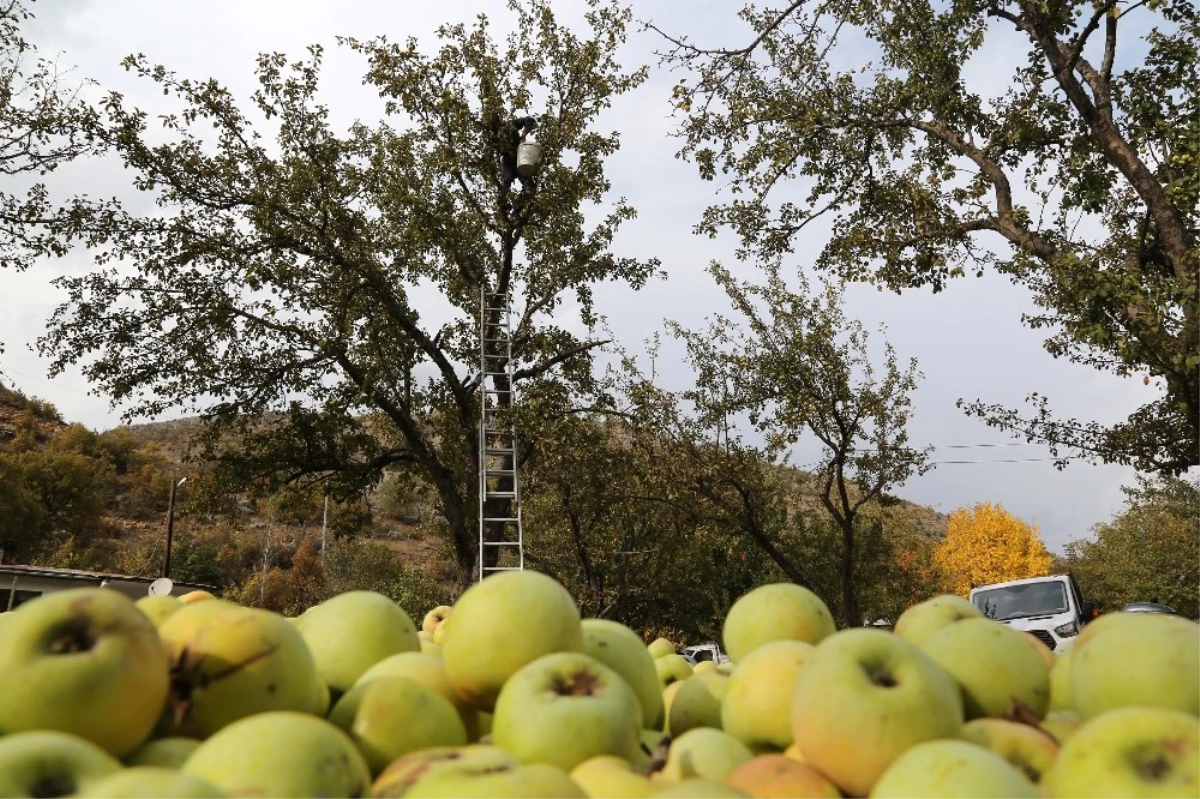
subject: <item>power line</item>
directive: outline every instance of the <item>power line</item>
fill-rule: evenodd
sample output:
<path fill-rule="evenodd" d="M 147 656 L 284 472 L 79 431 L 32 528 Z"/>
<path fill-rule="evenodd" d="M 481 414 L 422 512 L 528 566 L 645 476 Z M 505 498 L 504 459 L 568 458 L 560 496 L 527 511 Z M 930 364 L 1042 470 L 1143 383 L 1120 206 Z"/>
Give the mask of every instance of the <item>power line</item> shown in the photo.
<path fill-rule="evenodd" d="M 17 375 L 51 385 L 58 388 L 89 396 L 89 391 L 82 390 L 69 386 L 63 385 L 47 379 L 25 373 L 5 367 L 0 367 L 0 375 L 8 376 L 10 374 Z"/>
<path fill-rule="evenodd" d="M 973 460 L 956 460 L 930 461 L 929 465 L 953 464 L 957 465 L 962 464 L 1017 463 L 1053 461 L 1061 461 L 1084 460 L 1088 458 L 1064 456 L 1065 457 L 1047 457 L 1015 459 Z"/>

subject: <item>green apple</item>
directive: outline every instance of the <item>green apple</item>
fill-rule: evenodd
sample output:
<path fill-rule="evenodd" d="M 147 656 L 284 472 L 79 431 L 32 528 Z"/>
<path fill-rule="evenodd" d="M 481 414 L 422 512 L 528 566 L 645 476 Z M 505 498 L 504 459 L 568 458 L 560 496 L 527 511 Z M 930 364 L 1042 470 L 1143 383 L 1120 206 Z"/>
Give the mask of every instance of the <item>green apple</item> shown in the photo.
<path fill-rule="evenodd" d="M 493 772 L 508 771 L 520 766 L 520 761 L 510 753 L 491 745 L 474 744 L 463 747 L 435 747 L 408 754 L 393 761 L 375 780 L 371 795 L 379 799 L 407 797 L 415 784 L 424 778 L 455 772 L 484 774 Z"/>
<path fill-rule="evenodd" d="M 638 635 L 626 626 L 614 621 L 599 619 L 587 619 L 582 622 L 583 642 L 583 652 L 608 666 L 622 676 L 634 691 L 642 707 L 644 723 L 648 727 L 660 727 L 664 720 L 661 688 L 653 659 Z"/>
<path fill-rule="evenodd" d="M 127 757 L 125 761 L 128 766 L 154 766 L 172 769 L 179 769 L 201 743 L 196 739 L 180 737 L 168 737 L 150 740 L 133 753 Z"/>
<path fill-rule="evenodd" d="M 356 687 L 376 677 L 383 676 L 407 677 L 431 689 L 452 703 L 459 715 L 469 740 L 477 740 L 481 734 L 481 714 L 458 695 L 450 683 L 444 665 L 440 659 L 421 653 L 405 652 L 388 657 L 371 667 L 357 680 Z"/>
<path fill-rule="evenodd" d="M 982 718 L 968 722 L 963 728 L 961 735 L 962 739 L 995 752 L 1021 771 L 1031 782 L 1038 783 L 1058 754 L 1059 745 L 1051 735 L 1034 726 L 1004 719 Z"/>
<path fill-rule="evenodd" d="M 1056 664 L 1057 659 L 1054 653 L 1042 640 L 1032 633 L 1028 631 L 1021 631 L 1022 636 L 1039 654 L 1047 668 L 1051 671 Z"/>
<path fill-rule="evenodd" d="M 1155 707 L 1126 707 L 1104 712 L 1087 721 L 1064 743 L 1058 756 L 1044 778 L 1042 786 L 1048 797 L 1162 797 L 1195 796 L 1200 792 L 1200 721 L 1193 715 L 1175 710 Z"/>
<path fill-rule="evenodd" d="M 121 770 L 122 764 L 109 753 L 87 740 L 66 733 L 54 731 L 32 731 L 7 734 L 0 738 L 0 797 L 63 797 L 75 795 L 82 787 L 90 782 Z"/>
<path fill-rule="evenodd" d="M 205 738 L 237 720 L 268 711 L 292 711 L 315 713 L 320 710 L 323 696 L 312 656 L 296 628 L 278 614 L 257 609 L 239 607 L 213 615 L 186 637 L 176 638 L 173 625 L 186 611 L 178 613 L 160 630 L 172 664 L 170 716 L 174 733 L 189 737 Z M 199 605 L 213 604 L 211 600 Z"/>
<path fill-rule="evenodd" d="M 440 605 L 427 613 L 423 619 L 421 631 L 431 635 L 440 622 L 449 617 L 452 611 L 451 606 Z"/>
<path fill-rule="evenodd" d="M 748 795 L 722 781 L 694 778 L 675 782 L 667 782 L 658 787 L 652 795 L 652 799 L 745 799 Z"/>
<path fill-rule="evenodd" d="M 444 642 L 447 627 L 446 620 L 444 619 L 437 623 L 432 634 L 431 643 L 432 643 L 440 647 Z"/>
<path fill-rule="evenodd" d="M 983 747 L 962 740 L 930 740 L 916 745 L 900 755 L 877 780 L 870 792 L 871 799 L 896 799 L 912 797 L 982 797 L 1004 799 L 1015 797 L 1040 799 L 1041 795 L 1036 785 L 1001 756 Z"/>
<path fill-rule="evenodd" d="M 677 650 L 676 645 L 667 638 L 659 637 L 647 646 L 648 653 L 655 659 L 671 654 L 676 654 Z"/>
<path fill-rule="evenodd" d="M 962 620 L 944 627 L 929 637 L 921 647 L 922 651 L 950 674 L 962 688 L 967 719 L 983 717 L 1004 717 L 1018 707 L 1025 707 L 1040 719 L 1047 713 L 1050 699 L 1050 672 L 1039 653 L 1023 638 L 1022 633 L 989 619 L 979 618 Z"/>
<path fill-rule="evenodd" d="M 496 703 L 492 733 L 495 744 L 526 762 L 548 763 L 567 771 L 593 756 L 609 753 L 629 759 L 636 755 L 643 727 L 641 707 L 633 691 L 620 675 L 597 660 L 581 653 L 566 652 L 547 655 L 524 666 L 506 682 Z"/>
<path fill-rule="evenodd" d="M 692 665 L 679 654 L 669 654 L 655 659 L 653 663 L 660 686 L 664 689 L 674 682 L 685 680 L 691 677 L 693 673 Z"/>
<path fill-rule="evenodd" d="M 834 633 L 835 624 L 826 604 L 812 591 L 793 583 L 778 583 L 760 586 L 739 598 L 730 609 L 724 623 L 722 635 L 726 651 L 735 663 L 739 662 L 759 646 L 774 640 L 797 640 L 815 644 Z"/>
<path fill-rule="evenodd" d="M 1105 615 L 1087 627 L 1088 637 L 1077 642 L 1070 666 L 1071 696 L 1074 709 L 1085 722 L 1106 711 L 1127 706 L 1147 706 L 1178 710 L 1195 716 L 1200 714 L 1200 625 L 1177 615 L 1126 613 Z"/>
<path fill-rule="evenodd" d="M 203 742 L 183 766 L 182 772 L 204 778 L 231 796 L 287 796 L 360 797 L 370 794 L 371 778 L 368 766 L 350 738 L 332 723 L 311 715 L 285 711 L 270 711 L 247 717 L 226 726 Z"/>
<path fill-rule="evenodd" d="M 214 595 L 209 592 L 202 590 L 194 590 L 180 596 L 179 599 L 183 604 L 188 605 L 201 602 L 215 600 Z"/>
<path fill-rule="evenodd" d="M 783 751 L 793 744 L 790 696 L 802 666 L 815 649 L 813 645 L 801 641 L 781 640 L 759 646 L 739 663 L 730 678 L 721 708 L 722 729 L 745 743 L 753 751 Z"/>
<path fill-rule="evenodd" d="M 338 700 L 328 719 L 349 735 L 365 758 L 373 774 L 377 774 L 395 759 L 415 750 L 442 746 L 462 746 L 467 744 L 467 734 L 457 710 L 452 703 L 432 689 L 410 678 L 397 676 L 380 676 L 355 685 Z"/>
<path fill-rule="evenodd" d="M 667 732 L 675 738 L 691 729 L 699 727 L 722 728 L 722 703 L 727 693 L 730 677 L 713 671 L 696 675 L 682 682 L 672 703 L 668 719 Z"/>
<path fill-rule="evenodd" d="M 442 649 L 441 645 L 430 640 L 429 641 L 423 640 L 420 643 L 420 653 L 434 657 L 441 658 L 442 654 Z"/>
<path fill-rule="evenodd" d="M 147 616 L 156 627 L 160 626 L 165 620 L 186 606 L 177 597 L 169 595 L 142 596 L 133 603 Z"/>
<path fill-rule="evenodd" d="M 792 700 L 792 734 L 806 761 L 849 794 L 865 796 L 879 776 L 903 751 L 926 740 L 957 737 L 964 722 L 961 693 L 953 678 L 915 646 L 890 633 L 865 627 L 837 632 L 817 646 L 797 675 Z"/>
<path fill-rule="evenodd" d="M 716 670 L 717 666 L 715 662 L 706 660 L 698 663 L 693 667 L 693 674 L 698 674 Z"/>
<path fill-rule="evenodd" d="M 491 575 L 468 588 L 455 604 L 453 614 L 446 621 L 442 655 L 450 681 L 458 693 L 479 710 L 491 712 L 506 680 L 524 666 L 545 655 L 560 652 L 579 652 L 582 648 L 582 628 L 578 608 L 568 591 L 551 577 L 532 571 L 511 571 Z"/>
<path fill-rule="evenodd" d="M 661 778 L 678 781 L 696 778 L 721 781 L 735 768 L 753 758 L 751 751 L 737 739 L 719 730 L 699 726 L 673 739 L 670 745 L 666 762 L 660 774 Z"/>
<path fill-rule="evenodd" d="M 310 609 L 298 619 L 297 627 L 313 656 L 318 673 L 329 688 L 334 702 L 354 685 L 358 678 L 372 666 L 387 657 L 400 652 L 421 650 L 415 625 L 404 610 L 392 600 L 380 593 L 369 591 L 349 591 L 333 597 Z"/>
<path fill-rule="evenodd" d="M 168 768 L 152 766 L 140 766 L 123 770 L 87 784 L 85 788 L 85 796 L 97 799 L 156 799 L 160 797 L 171 797 L 175 799 L 220 799 L 226 795 L 207 780 Z"/>
<path fill-rule="evenodd" d="M 645 729 L 641 731 L 639 747 L 634 757 L 629 761 L 633 767 L 641 773 L 648 773 L 652 761 L 656 758 L 665 758 L 670 740 L 664 731 L 655 729 Z"/>
<path fill-rule="evenodd" d="M 894 633 L 903 639 L 915 645 L 920 646 L 937 631 L 950 624 L 967 619 L 982 618 L 984 614 L 969 601 L 960 596 L 947 594 L 934 597 L 910 607 L 899 616 L 894 627 Z"/>
<path fill-rule="evenodd" d="M 771 799 L 775 797 L 797 799 L 841 799 L 842 794 L 837 787 L 812 767 L 780 754 L 766 754 L 754 758 L 742 764 L 729 773 L 725 780 L 729 785 L 756 799 Z"/>
<path fill-rule="evenodd" d="M 154 625 L 129 598 L 118 592 L 99 588 L 79 588 L 45 594 L 23 605 L 0 629 L 0 732 L 13 733 L 30 730 L 56 730 L 86 738 L 119 758 L 131 752 L 151 735 L 167 698 L 170 668 Z"/>
<path fill-rule="evenodd" d="M 1055 739 L 1060 746 L 1081 726 L 1082 720 L 1072 711 L 1052 711 L 1039 723 L 1039 728 Z"/>
<path fill-rule="evenodd" d="M 622 758 L 611 755 L 601 755 L 589 759 L 576 766 L 570 773 L 570 777 L 590 799 L 645 799 L 653 793 L 654 786 L 648 778 L 636 772 L 631 764 Z"/>
<path fill-rule="evenodd" d="M 662 692 L 665 720 L 662 729 L 665 734 L 667 731 L 667 723 L 669 720 L 670 711 L 676 696 L 687 680 L 678 680 L 671 683 L 664 688 Z"/>
<path fill-rule="evenodd" d="M 1071 693 L 1071 664 L 1075 648 L 1072 647 L 1057 655 L 1050 673 L 1050 696 L 1049 711 L 1070 711 L 1074 708 Z"/>

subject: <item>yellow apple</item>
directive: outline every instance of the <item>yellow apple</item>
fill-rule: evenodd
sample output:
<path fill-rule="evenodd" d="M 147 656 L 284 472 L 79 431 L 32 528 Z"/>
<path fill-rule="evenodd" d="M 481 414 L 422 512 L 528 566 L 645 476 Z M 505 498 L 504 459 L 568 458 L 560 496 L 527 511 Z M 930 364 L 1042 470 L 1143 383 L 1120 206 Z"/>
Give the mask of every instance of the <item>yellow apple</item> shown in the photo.
<path fill-rule="evenodd" d="M 1039 654 L 1048 669 L 1052 670 L 1056 663 L 1057 659 L 1053 651 L 1039 638 L 1030 632 L 1025 631 L 1021 633 Z"/>
<path fill-rule="evenodd" d="M 1078 715 L 1071 711 L 1052 711 L 1039 723 L 1039 728 L 1055 739 L 1061 746 L 1078 728 L 1082 722 Z"/>
<path fill-rule="evenodd" d="M 600 755 L 582 762 L 571 771 L 569 776 L 583 791 L 590 799 L 644 799 L 650 796 L 654 787 L 649 779 L 637 773 L 629 762 L 622 758 L 610 755 Z"/>
<path fill-rule="evenodd" d="M 515 756 L 495 746 L 480 744 L 474 744 L 463 747 L 436 747 L 411 753 L 395 760 L 377 777 L 372 788 L 371 795 L 377 799 L 408 797 L 416 784 L 424 778 L 435 777 L 442 773 L 454 772 L 483 774 L 504 771 L 510 771 L 520 766 L 520 762 Z"/>
<path fill-rule="evenodd" d="M 970 618 L 982 618 L 983 614 L 969 601 L 959 596 L 947 594 L 941 595 L 912 606 L 903 612 L 897 620 L 893 632 L 903 639 L 919 647 L 933 634 L 947 625 Z"/>
<path fill-rule="evenodd" d="M 676 645 L 668 639 L 660 637 L 647 646 L 648 651 L 652 658 L 656 659 L 669 654 L 677 654 Z"/>
<path fill-rule="evenodd" d="M 985 748 L 964 741 L 947 739 L 929 741 L 915 745 L 900 755 L 879 778 L 870 791 L 870 799 L 898 799 L 912 797 L 960 797 L 1042 799 L 1037 786 L 1001 756 Z"/>
<path fill-rule="evenodd" d="M 457 694 L 450 683 L 444 665 L 440 659 L 421 653 L 405 652 L 388 657 L 371 667 L 357 680 L 356 687 L 378 676 L 395 676 L 409 678 L 431 689 L 453 704 L 459 715 L 469 740 L 477 740 L 481 734 L 481 714 Z"/>
<path fill-rule="evenodd" d="M 669 654 L 653 660 L 660 687 L 664 689 L 672 683 L 690 678 L 694 672 L 690 663 L 680 655 L 674 654 Z"/>
<path fill-rule="evenodd" d="M 178 597 L 167 595 L 143 596 L 133 603 L 147 616 L 156 627 L 160 626 L 170 616 L 185 606 Z"/>
<path fill-rule="evenodd" d="M 743 742 L 753 751 L 782 751 L 793 744 L 791 701 L 780 701 L 781 697 L 790 697 L 803 664 L 815 649 L 813 645 L 799 641 L 781 640 L 760 646 L 739 663 L 731 677 L 721 707 L 722 729 Z"/>
<path fill-rule="evenodd" d="M 86 796 L 95 799 L 156 799 L 160 797 L 171 797 L 175 799 L 220 799 L 226 795 L 209 781 L 168 768 L 151 766 L 128 768 L 87 784 L 85 791 Z"/>
<path fill-rule="evenodd" d="M 456 749 L 439 748 L 417 752 L 395 761 L 376 781 L 372 795 L 378 799 L 397 797 L 434 799 L 504 797 L 588 799 L 581 788 L 560 768 L 541 763 L 522 765 L 505 752 L 494 747 L 475 745 Z"/>
<path fill-rule="evenodd" d="M 668 780 L 680 781 L 695 778 L 710 780 L 723 780 L 736 767 L 753 758 L 753 754 L 737 739 L 719 730 L 698 726 L 671 741 L 666 763 L 660 773 L 661 777 Z"/>
<path fill-rule="evenodd" d="M 199 602 L 211 600 L 215 599 L 214 595 L 204 590 L 195 590 L 179 596 L 179 601 L 186 605 Z"/>
<path fill-rule="evenodd" d="M 1071 665 L 1075 646 L 1057 655 L 1050 673 L 1050 690 L 1051 694 L 1049 707 L 1049 711 L 1070 711 L 1074 708 L 1071 693 Z"/>
<path fill-rule="evenodd" d="M 963 728 L 961 739 L 988 749 L 1003 757 L 1022 772 L 1031 781 L 1037 783 L 1058 754 L 1059 745 L 1051 735 L 1033 726 L 1003 719 L 983 718 L 968 722 Z"/>
<path fill-rule="evenodd" d="M 716 663 L 712 661 L 701 661 L 693 666 L 693 674 L 699 674 L 711 671 L 716 671 Z"/>
<path fill-rule="evenodd" d="M 200 741 L 191 738 L 177 737 L 168 737 L 148 741 L 131 755 L 127 757 L 125 762 L 129 766 L 154 766 L 172 769 L 179 769 L 199 745 Z"/>
<path fill-rule="evenodd" d="M 738 663 L 757 647 L 769 642 L 782 639 L 795 640 L 815 644 L 834 633 L 835 625 L 827 606 L 814 592 L 790 582 L 762 585 L 743 595 L 731 607 L 724 622 L 722 635 L 726 650 L 733 661 Z"/>
<path fill-rule="evenodd" d="M 438 624 L 450 615 L 452 611 L 451 606 L 440 605 L 427 613 L 423 619 L 421 631 L 431 635 Z"/>
<path fill-rule="evenodd" d="M 653 659 L 637 634 L 627 627 L 617 622 L 601 619 L 587 619 L 582 621 L 583 643 L 583 652 L 608 666 L 622 676 L 634 691 L 642 707 L 644 724 L 648 727 L 661 727 L 664 717 L 661 689 Z"/>
<path fill-rule="evenodd" d="M 720 729 L 722 725 L 722 703 L 727 693 L 730 677 L 716 672 L 711 672 L 696 674 L 682 682 L 672 702 L 668 720 L 667 733 L 676 738 L 691 729 L 702 727 Z"/>
<path fill-rule="evenodd" d="M 812 767 L 779 754 L 768 754 L 758 756 L 736 767 L 725 779 L 726 783 L 755 799 L 841 799 L 842 794 L 832 783 Z"/>
<path fill-rule="evenodd" d="M 652 795 L 652 799 L 746 799 L 746 794 L 722 781 L 708 779 L 692 778 L 679 781 L 666 782 L 656 787 L 655 791 Z"/>
<path fill-rule="evenodd" d="M 0 797 L 64 797 L 74 795 L 91 782 L 117 772 L 122 768 L 120 761 L 93 743 L 74 735 L 55 731 L 31 731 L 8 734 L 0 737 Z"/>

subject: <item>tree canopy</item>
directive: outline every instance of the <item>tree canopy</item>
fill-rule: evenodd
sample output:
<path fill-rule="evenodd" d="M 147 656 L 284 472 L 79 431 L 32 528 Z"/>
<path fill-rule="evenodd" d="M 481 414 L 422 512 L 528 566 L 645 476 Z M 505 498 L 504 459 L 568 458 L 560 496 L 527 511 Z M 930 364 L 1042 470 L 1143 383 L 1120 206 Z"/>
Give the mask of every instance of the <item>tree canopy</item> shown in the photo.
<path fill-rule="evenodd" d="M 1054 560 L 1041 541 L 1036 527 L 1011 514 L 998 504 L 980 503 L 970 508 L 961 508 L 951 513 L 946 537 L 934 552 L 934 562 L 951 578 L 954 591 L 966 597 L 972 588 L 983 585 L 1045 575 L 1049 573 Z"/>

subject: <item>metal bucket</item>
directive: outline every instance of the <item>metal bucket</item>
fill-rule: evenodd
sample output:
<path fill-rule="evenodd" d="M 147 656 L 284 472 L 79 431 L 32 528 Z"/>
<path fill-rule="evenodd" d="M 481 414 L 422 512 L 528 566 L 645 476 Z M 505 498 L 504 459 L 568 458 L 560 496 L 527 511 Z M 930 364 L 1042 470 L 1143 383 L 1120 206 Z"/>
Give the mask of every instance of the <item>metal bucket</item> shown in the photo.
<path fill-rule="evenodd" d="M 523 178 L 530 177 L 537 173 L 541 158 L 541 147 L 539 143 L 525 142 L 519 145 L 517 151 L 517 172 Z"/>

